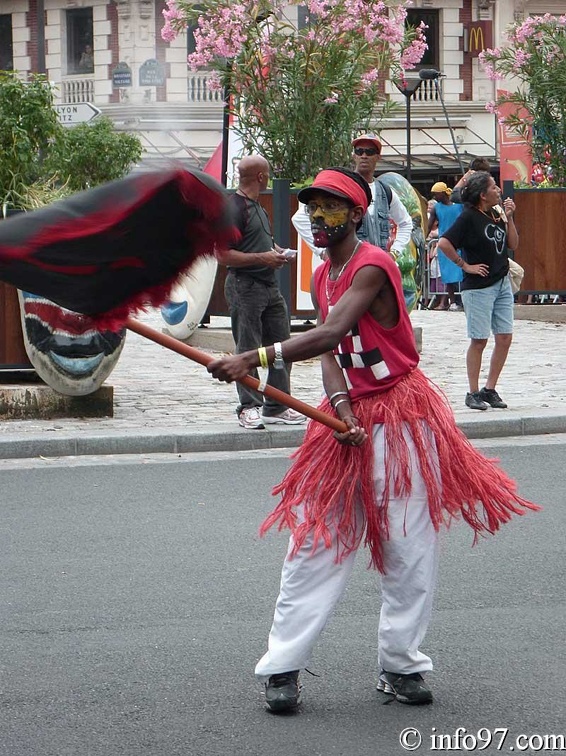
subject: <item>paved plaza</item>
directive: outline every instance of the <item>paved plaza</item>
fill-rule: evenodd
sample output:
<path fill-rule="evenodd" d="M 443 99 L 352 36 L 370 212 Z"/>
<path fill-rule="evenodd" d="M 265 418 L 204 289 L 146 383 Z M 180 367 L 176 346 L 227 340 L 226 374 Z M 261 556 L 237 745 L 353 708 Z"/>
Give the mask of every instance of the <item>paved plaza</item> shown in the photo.
<path fill-rule="evenodd" d="M 12 439 L 47 440 L 59 437 L 118 436 L 132 439 L 150 434 L 216 434 L 220 436 L 240 431 L 235 414 L 236 387 L 214 381 L 203 367 L 133 333 L 128 333 L 123 353 L 108 382 L 114 386 L 115 409 L 113 418 L 4 421 L 0 426 L 0 446 L 7 446 Z M 517 433 L 544 432 L 546 422 L 550 433 L 566 430 L 566 381 L 564 375 L 564 351 L 566 323 L 516 319 L 514 341 L 498 389 L 510 409 L 480 412 L 468 409 L 463 403 L 466 391 L 465 354 L 468 345 L 464 314 L 460 312 L 415 311 L 411 316 L 414 326 L 422 328 L 423 347 L 421 357 L 421 368 L 446 394 L 461 426 L 476 428 L 469 436 L 513 435 Z M 292 392 L 295 397 L 312 405 L 318 404 L 322 389 L 319 360 L 315 359 L 294 364 L 292 374 Z M 225 344 L 229 319 L 212 317 L 210 327 L 199 329 L 195 337 L 199 344 L 218 343 L 214 336 L 221 335 Z M 158 311 L 151 311 L 139 319 L 158 330 L 165 326 Z M 246 435 L 270 434 L 283 428 L 272 428 L 268 431 L 244 431 Z M 529 431 L 528 420 L 537 420 L 537 427 Z M 291 445 L 296 442 L 298 429 L 294 429 Z M 261 443 L 258 437 L 253 444 Z"/>

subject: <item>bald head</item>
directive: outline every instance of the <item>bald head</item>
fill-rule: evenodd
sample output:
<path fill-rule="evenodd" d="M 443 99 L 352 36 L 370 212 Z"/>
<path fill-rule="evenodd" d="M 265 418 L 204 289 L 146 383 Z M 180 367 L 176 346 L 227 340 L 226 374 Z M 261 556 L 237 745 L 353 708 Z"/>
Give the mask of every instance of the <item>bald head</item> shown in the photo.
<path fill-rule="evenodd" d="M 259 155 L 250 155 L 242 158 L 238 164 L 239 184 L 239 188 L 243 190 L 250 195 L 259 196 L 260 191 L 264 190 L 267 186 L 269 178 L 269 164 L 267 160 Z"/>

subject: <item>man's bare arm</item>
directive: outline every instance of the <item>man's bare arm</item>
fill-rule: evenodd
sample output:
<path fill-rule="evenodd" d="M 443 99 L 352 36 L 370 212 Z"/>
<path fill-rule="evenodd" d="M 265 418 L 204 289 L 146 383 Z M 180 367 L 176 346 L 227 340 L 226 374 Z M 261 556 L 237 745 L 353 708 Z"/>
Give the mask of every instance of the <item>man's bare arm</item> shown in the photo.
<path fill-rule="evenodd" d="M 293 362 L 314 357 L 332 351 L 371 306 L 388 279 L 384 271 L 379 267 L 368 265 L 360 269 L 354 277 L 352 284 L 329 314 L 325 322 L 318 327 L 285 342 L 283 348 L 283 356 L 286 362 Z M 224 357 L 211 363 L 208 369 L 217 379 L 230 382 L 239 380 L 260 364 L 257 349 L 242 354 Z M 268 362 L 272 363 L 274 359 L 274 349 L 270 345 L 267 349 Z"/>
<path fill-rule="evenodd" d="M 286 262 L 286 258 L 280 252 L 273 249 L 262 252 L 244 252 L 234 249 L 218 250 L 216 254 L 217 261 L 222 265 L 238 268 L 257 266 L 266 266 L 274 268 L 281 268 Z"/>
<path fill-rule="evenodd" d="M 445 237 L 441 237 L 438 242 L 437 248 L 446 255 L 446 257 L 460 267 L 467 275 L 477 275 L 485 277 L 489 274 L 489 266 L 485 264 L 479 264 L 471 265 L 466 263 L 449 240 Z"/>

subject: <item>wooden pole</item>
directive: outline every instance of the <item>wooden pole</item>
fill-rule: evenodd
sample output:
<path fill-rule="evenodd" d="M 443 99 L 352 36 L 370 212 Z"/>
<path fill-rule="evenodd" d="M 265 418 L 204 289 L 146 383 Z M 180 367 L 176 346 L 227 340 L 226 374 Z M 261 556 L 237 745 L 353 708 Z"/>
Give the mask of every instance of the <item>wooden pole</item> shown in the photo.
<path fill-rule="evenodd" d="M 162 346 L 205 366 L 212 362 L 215 358 L 170 336 L 162 333 L 130 317 L 125 324 L 128 329 Z M 343 433 L 349 430 L 344 422 L 301 401 L 267 384 L 263 392 L 267 396 L 293 409 L 310 418 L 326 425 L 333 430 Z M 248 375 L 240 382 L 249 388 L 258 390 L 259 382 L 256 378 Z"/>

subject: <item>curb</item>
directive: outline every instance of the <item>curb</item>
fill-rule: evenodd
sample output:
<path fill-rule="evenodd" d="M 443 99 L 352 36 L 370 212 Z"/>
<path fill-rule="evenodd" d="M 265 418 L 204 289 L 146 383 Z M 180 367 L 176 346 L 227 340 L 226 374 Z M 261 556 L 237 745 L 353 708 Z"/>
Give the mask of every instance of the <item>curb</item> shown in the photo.
<path fill-rule="evenodd" d="M 257 431 L 234 429 L 225 425 L 215 425 L 203 430 L 177 433 L 165 430 L 138 430 L 130 432 L 115 431 L 94 433 L 87 436 L 80 432 L 35 436 L 16 434 L 0 436 L 0 459 L 22 459 L 38 457 L 54 457 L 99 455 L 228 452 L 298 447 L 302 441 L 305 427 L 278 427 Z M 492 418 L 483 416 L 467 419 L 457 419 L 457 425 L 469 439 L 496 438 L 566 433 L 566 415 L 550 410 L 527 413 L 517 416 L 510 412 L 498 414 Z"/>

